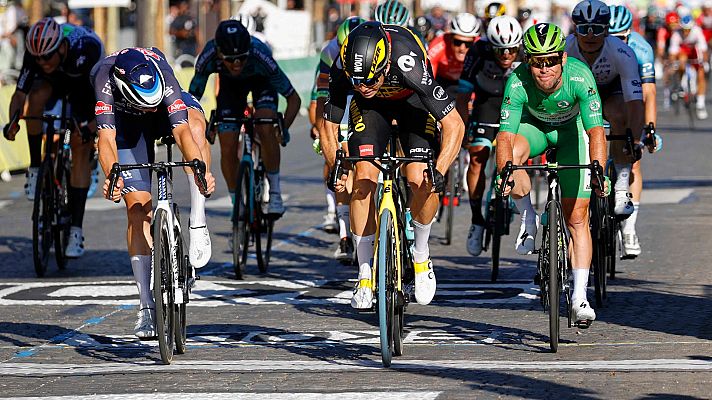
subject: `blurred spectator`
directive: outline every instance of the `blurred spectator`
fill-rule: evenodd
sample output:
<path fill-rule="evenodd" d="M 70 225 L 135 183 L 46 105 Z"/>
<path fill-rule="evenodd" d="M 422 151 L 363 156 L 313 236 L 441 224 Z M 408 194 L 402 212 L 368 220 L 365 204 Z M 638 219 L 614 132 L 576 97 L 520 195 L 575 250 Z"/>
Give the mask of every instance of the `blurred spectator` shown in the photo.
<path fill-rule="evenodd" d="M 21 58 L 24 51 L 24 38 L 22 34 L 22 26 L 27 24 L 27 16 L 20 2 L 2 0 L 0 3 L 0 78 L 4 83 L 9 79 L 9 70 L 17 70 L 19 66 L 16 61 Z"/>
<path fill-rule="evenodd" d="M 528 8 L 519 8 L 517 15 L 517 19 L 521 26 L 523 31 L 526 31 L 530 27 L 535 24 L 535 21 L 531 18 L 532 10 Z"/>
<path fill-rule="evenodd" d="M 261 7 L 258 7 L 252 14 L 253 19 L 254 17 L 257 32 L 264 32 L 264 23 L 266 19 L 267 15 L 266 14 Z"/>
<path fill-rule="evenodd" d="M 425 17 L 430 21 L 431 25 L 431 30 L 436 33 L 436 35 L 441 33 L 445 31 L 449 21 L 449 15 L 444 12 L 443 8 L 439 5 L 435 5 Z"/>
<path fill-rule="evenodd" d="M 327 10 L 327 14 L 325 30 L 325 38 L 327 41 L 335 37 L 336 31 L 342 21 L 339 10 L 335 5 L 331 5 Z"/>
<path fill-rule="evenodd" d="M 170 25 L 170 34 L 174 39 L 174 55 L 177 57 L 183 54 L 196 55 L 196 24 L 194 19 L 190 12 L 190 0 L 181 0 L 176 3 L 178 9 L 178 13 Z"/>

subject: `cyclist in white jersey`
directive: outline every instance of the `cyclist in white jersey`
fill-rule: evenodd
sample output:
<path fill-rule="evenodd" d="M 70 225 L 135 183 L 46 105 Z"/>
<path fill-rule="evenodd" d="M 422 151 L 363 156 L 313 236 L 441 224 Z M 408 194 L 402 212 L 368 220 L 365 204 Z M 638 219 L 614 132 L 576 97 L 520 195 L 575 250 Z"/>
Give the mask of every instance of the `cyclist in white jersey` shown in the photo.
<path fill-rule="evenodd" d="M 644 124 L 644 109 L 641 80 L 636 57 L 633 50 L 617 37 L 609 36 L 610 10 L 606 4 L 598 0 L 586 0 L 577 4 L 572 14 L 572 18 L 575 25 L 575 33 L 568 36 L 566 48 L 568 55 L 584 62 L 590 67 L 596 80 L 602 103 L 604 117 L 611 125 L 611 134 L 624 135 L 627 127 L 633 131 L 635 145 L 639 144 Z M 629 181 L 633 159 L 631 155 L 625 154 L 621 142 L 613 142 L 610 149 L 618 173 L 615 189 L 615 214 L 629 217 L 635 211 L 629 190 Z"/>
<path fill-rule="evenodd" d="M 706 75 L 703 66 L 704 60 L 707 60 L 707 55 L 708 47 L 702 29 L 696 25 L 694 20 L 691 15 L 685 15 L 680 18 L 681 29 L 672 33 L 668 50 L 669 58 L 679 66 L 676 79 L 681 79 L 687 63 L 688 63 L 697 70 L 697 89 L 696 100 L 697 118 L 704 119 L 708 117 L 705 105 L 706 81 Z"/>

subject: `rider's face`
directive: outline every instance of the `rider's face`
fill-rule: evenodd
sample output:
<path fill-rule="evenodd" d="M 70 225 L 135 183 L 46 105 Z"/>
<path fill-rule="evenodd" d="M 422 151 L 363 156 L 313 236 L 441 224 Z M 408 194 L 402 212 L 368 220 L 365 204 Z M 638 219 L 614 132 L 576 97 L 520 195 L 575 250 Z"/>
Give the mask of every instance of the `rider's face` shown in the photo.
<path fill-rule="evenodd" d="M 509 48 L 493 49 L 495 55 L 495 59 L 498 65 L 502 68 L 506 69 L 510 68 L 517 57 L 519 50 L 519 46 Z"/>
<path fill-rule="evenodd" d="M 533 79 L 538 87 L 545 92 L 550 93 L 554 92 L 560 86 L 563 66 L 566 62 L 566 52 L 561 55 L 557 53 L 552 53 L 550 54 L 541 56 L 531 57 L 528 61 Z"/>
<path fill-rule="evenodd" d="M 45 74 L 50 74 L 56 70 L 59 66 L 61 61 L 61 57 L 60 52 L 64 52 L 66 44 L 62 43 L 59 48 L 50 55 L 35 57 L 37 63 Z"/>
<path fill-rule="evenodd" d="M 451 40 L 451 45 L 455 59 L 459 62 L 464 62 L 465 57 L 468 50 L 474 42 L 474 38 L 470 38 L 457 35 L 452 35 Z"/>
<path fill-rule="evenodd" d="M 368 86 L 364 84 L 356 85 L 355 84 L 354 88 L 362 97 L 367 98 L 371 98 L 375 96 L 385 81 L 385 78 L 390 68 L 390 61 L 389 61 L 384 71 L 372 85 Z"/>
<path fill-rule="evenodd" d="M 222 60 L 223 65 L 232 76 L 239 76 L 241 73 L 246 63 L 247 56 L 242 57 L 223 57 Z"/>
<path fill-rule="evenodd" d="M 585 25 L 578 27 L 575 33 L 579 47 L 584 52 L 592 53 L 601 49 L 607 36 L 607 32 L 599 33 L 600 26 L 593 24 Z"/>

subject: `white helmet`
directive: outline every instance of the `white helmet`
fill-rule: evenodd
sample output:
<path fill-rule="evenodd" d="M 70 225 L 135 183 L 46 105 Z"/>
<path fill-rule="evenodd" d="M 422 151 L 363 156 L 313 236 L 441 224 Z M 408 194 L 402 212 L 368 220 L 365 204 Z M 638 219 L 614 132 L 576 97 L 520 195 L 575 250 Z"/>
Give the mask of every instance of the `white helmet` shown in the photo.
<path fill-rule="evenodd" d="M 450 29 L 449 33 L 458 35 L 466 37 L 475 37 L 480 36 L 481 24 L 478 18 L 473 15 L 469 13 L 461 13 L 451 20 L 449 25 Z"/>
<path fill-rule="evenodd" d="M 245 13 L 240 13 L 233 16 L 229 19 L 237 20 L 247 29 L 248 33 L 252 36 L 256 33 L 256 23 L 252 15 Z"/>
<path fill-rule="evenodd" d="M 518 46 L 522 40 L 522 29 L 518 21 L 513 17 L 504 15 L 493 18 L 490 22 L 487 29 L 487 37 L 492 46 L 496 48 L 504 48 Z"/>

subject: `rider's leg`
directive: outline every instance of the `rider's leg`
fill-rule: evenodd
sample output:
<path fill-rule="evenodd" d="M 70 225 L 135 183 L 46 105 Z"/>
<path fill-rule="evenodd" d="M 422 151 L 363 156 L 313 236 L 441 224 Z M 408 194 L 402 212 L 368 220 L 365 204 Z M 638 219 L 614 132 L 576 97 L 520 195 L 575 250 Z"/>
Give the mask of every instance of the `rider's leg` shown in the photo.
<path fill-rule="evenodd" d="M 698 118 L 703 119 L 707 119 L 706 106 L 706 74 L 700 63 L 692 67 L 696 68 L 697 76 L 696 107 L 698 111 Z"/>
<path fill-rule="evenodd" d="M 511 197 L 521 214 L 521 222 L 519 232 L 515 240 L 515 249 L 518 253 L 523 255 L 532 253 L 535 248 L 535 240 L 538 228 L 538 216 L 532 205 L 530 196 L 531 186 L 531 180 L 526 171 L 518 170 L 513 173 L 515 184 L 511 192 Z M 548 143 L 546 136 L 536 126 L 524 123 L 520 125 L 520 132 L 515 137 L 513 145 L 513 163 L 517 165 L 524 165 L 529 158 L 541 154 L 546 150 Z"/>
<path fill-rule="evenodd" d="M 586 290 L 588 282 L 590 265 L 592 257 L 592 242 L 589 223 L 589 199 L 581 198 L 563 198 L 562 203 L 564 218 L 571 235 L 569 243 L 569 252 L 572 269 L 573 279 L 573 286 L 572 300 L 577 312 L 575 316 L 576 320 L 580 320 L 587 319 L 591 320 L 595 319 L 595 313 L 591 314 L 593 311 L 587 301 Z M 584 310 L 579 312 L 580 308 Z"/>
<path fill-rule="evenodd" d="M 469 146 L 468 150 L 470 157 L 470 161 L 467 176 L 469 199 L 472 215 L 471 220 L 471 224 L 484 225 L 485 222 L 482 213 L 482 197 L 486 186 L 485 171 L 485 167 L 490 156 L 491 142 L 486 145 Z"/>
<path fill-rule="evenodd" d="M 68 191 L 68 197 L 71 214 L 71 222 L 70 235 L 68 239 L 66 251 L 66 256 L 72 258 L 81 257 L 84 253 L 84 240 L 82 228 L 86 203 L 91 177 L 90 161 L 94 150 L 94 144 L 93 139 L 84 144 L 80 133 L 76 132 L 72 136 L 70 143 L 72 150 L 72 158 L 71 173 Z"/>
<path fill-rule="evenodd" d="M 268 209 L 270 214 L 284 214 L 284 207 L 282 202 L 279 171 L 281 154 L 280 151 L 280 145 L 277 135 L 277 127 L 265 124 L 260 124 L 255 126 L 255 131 L 260 140 L 261 150 L 261 157 L 265 167 L 267 176 L 269 183 L 269 193 L 270 197 Z M 257 118 L 277 118 L 276 103 L 273 107 L 262 107 L 260 103 L 255 103 L 257 107 L 254 116 Z M 273 98 L 276 100 L 276 94 Z"/>
<path fill-rule="evenodd" d="M 132 258 L 132 266 L 140 298 L 140 304 L 141 308 L 153 308 L 155 305 L 151 292 L 150 277 L 152 240 L 151 231 L 152 204 L 150 192 L 141 191 L 139 192 L 131 192 L 124 195 L 124 199 L 126 206 L 128 220 L 127 239 L 129 256 Z M 134 263 L 134 257 L 139 256 L 140 263 Z"/>
<path fill-rule="evenodd" d="M 185 168 L 190 189 L 191 207 L 189 223 L 190 244 L 189 249 L 189 258 L 191 265 L 196 268 L 200 268 L 206 265 L 211 257 L 211 242 L 205 212 L 205 197 L 201 194 L 198 186 L 195 180 L 193 170 L 189 168 Z M 201 151 L 201 155 L 206 164 L 206 174 L 210 172 L 210 144 L 205 138 L 206 123 L 204 115 L 201 110 L 189 106 L 188 111 L 189 124 L 193 138 Z"/>
<path fill-rule="evenodd" d="M 339 228 L 339 239 L 340 237 L 339 249 L 337 249 L 336 258 L 344 262 L 353 258 L 353 246 L 350 219 L 350 209 L 351 193 L 353 186 L 353 173 L 349 173 L 347 178 L 346 191 L 335 194 L 337 216 Z M 341 142 L 342 149 L 348 153 L 348 147 L 347 142 Z"/>
<path fill-rule="evenodd" d="M 27 175 L 27 182 L 25 186 L 26 195 L 28 199 L 34 199 L 37 175 L 42 159 L 42 122 L 37 120 L 27 120 L 26 124 L 28 136 L 28 142 L 30 157 L 30 166 Z M 36 80 L 28 94 L 25 115 L 33 117 L 41 117 L 44 111 L 45 106 L 52 94 L 52 89 L 50 85 L 46 80 Z"/>
<path fill-rule="evenodd" d="M 325 194 L 327 206 L 326 215 L 324 216 L 324 220 L 323 227 L 325 231 L 332 233 L 337 229 L 335 225 L 339 222 L 336 220 L 337 214 L 337 205 L 336 194 L 327 187 L 325 185 Z M 323 176 L 325 183 L 329 175 L 330 171 L 328 166 L 325 161 L 323 171 Z"/>
<path fill-rule="evenodd" d="M 617 173 L 617 180 L 614 188 L 615 192 L 615 213 L 619 215 L 630 215 L 633 211 L 633 206 L 629 196 L 629 182 L 632 165 L 629 156 L 623 152 L 625 142 L 617 140 L 611 142 L 610 149 L 610 153 L 614 161 Z M 605 99 L 603 104 L 604 116 L 609 122 L 611 127 L 610 132 L 614 135 L 624 135 L 627 127 L 626 118 L 626 106 L 622 94 L 612 94 Z"/>

